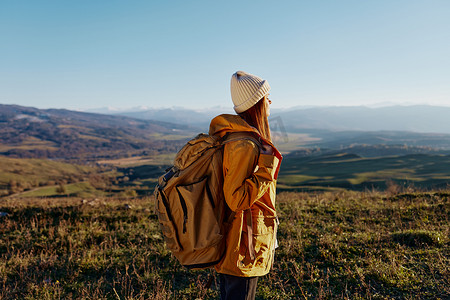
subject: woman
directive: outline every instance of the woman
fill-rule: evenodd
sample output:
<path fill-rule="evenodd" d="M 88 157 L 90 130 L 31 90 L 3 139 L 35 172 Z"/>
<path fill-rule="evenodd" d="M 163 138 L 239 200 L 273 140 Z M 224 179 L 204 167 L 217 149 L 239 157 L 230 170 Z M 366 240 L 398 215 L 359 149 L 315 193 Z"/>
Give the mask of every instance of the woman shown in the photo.
<path fill-rule="evenodd" d="M 271 141 L 268 119 L 270 112 L 268 95 L 270 88 L 268 82 L 254 75 L 241 71 L 232 74 L 231 85 L 231 93 L 234 109 L 239 115 L 221 115 L 213 119 L 210 126 L 210 135 L 216 135 L 223 136 L 231 132 L 247 132 L 259 138 L 262 145 L 261 149 L 253 142 L 247 139 L 242 139 L 225 144 L 223 157 L 224 193 L 226 203 L 235 214 L 226 236 L 227 248 L 223 259 L 215 266 L 220 278 L 221 299 L 254 299 L 258 277 L 268 273 L 273 263 L 276 244 L 277 217 L 275 207 L 275 192 L 277 175 L 282 157 Z"/>

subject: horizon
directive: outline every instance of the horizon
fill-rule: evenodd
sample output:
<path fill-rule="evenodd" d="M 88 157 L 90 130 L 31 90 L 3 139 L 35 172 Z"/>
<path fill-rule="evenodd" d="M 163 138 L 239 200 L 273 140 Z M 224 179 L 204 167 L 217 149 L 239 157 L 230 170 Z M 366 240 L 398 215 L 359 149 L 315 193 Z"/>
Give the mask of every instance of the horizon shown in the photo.
<path fill-rule="evenodd" d="M 300 106 L 369 106 L 385 103 L 416 105 L 450 106 L 450 18 L 450 2 L 442 0 L 423 1 L 411 0 L 365 2 L 350 0 L 339 2 L 324 0 L 319 2 L 289 1 L 278 3 L 263 0 L 257 6 L 250 2 L 230 1 L 223 3 L 200 0 L 190 2 L 176 1 L 170 3 L 105 1 L 85 1 L 67 2 L 26 0 L 2 2 L 0 6 L 2 45 L 0 49 L 0 103 L 47 108 L 62 108 L 74 110 L 87 110 L 110 105 L 114 107 L 159 106 L 182 106 L 198 109 L 217 106 L 231 107 L 229 87 L 231 75 L 240 69 L 261 77 L 270 83 L 274 109 Z"/>
<path fill-rule="evenodd" d="M 414 107 L 418 106 L 441 107 L 450 108 L 450 104 L 446 105 L 437 105 L 422 103 L 376 103 L 374 104 L 352 105 L 308 105 L 297 105 L 289 107 L 281 107 L 271 106 L 271 110 L 281 110 L 298 109 L 321 108 L 334 108 L 357 107 L 361 107 L 373 109 L 381 108 L 400 107 Z M 88 112 L 98 110 L 123 111 L 127 111 L 131 112 L 135 110 L 137 111 L 154 110 L 165 110 L 169 109 L 176 110 L 188 110 L 200 112 L 202 111 L 221 110 L 228 110 L 234 112 L 232 106 L 222 106 L 218 105 L 214 106 L 200 108 L 196 108 L 174 105 L 176 106 L 166 106 L 154 107 L 143 105 L 142 106 L 128 107 L 115 107 L 109 106 L 89 108 L 90 109 L 79 109 L 75 111 Z"/>
<path fill-rule="evenodd" d="M 63 107 L 44 107 L 23 105 L 12 103 L 0 103 L 0 105 L 9 105 L 14 106 L 14 105 L 42 110 L 49 110 L 53 109 L 60 110 L 67 110 L 79 112 L 94 113 L 104 114 L 144 112 L 147 111 L 170 110 L 182 110 L 198 112 L 208 112 L 221 110 L 225 113 L 235 113 L 232 107 L 222 106 L 218 105 L 200 108 L 181 106 L 177 105 L 169 106 L 163 106 L 155 107 L 143 105 L 131 107 L 116 107 L 110 106 L 96 107 L 84 109 L 74 109 Z M 376 104 L 368 105 L 361 104 L 363 105 L 298 105 L 290 107 L 271 107 L 271 110 L 278 112 L 295 109 L 301 110 L 304 109 L 327 108 L 366 108 L 371 109 L 394 108 L 402 107 L 406 108 L 413 107 L 419 107 L 450 108 L 450 105 L 437 105 L 422 103 L 380 103 Z"/>

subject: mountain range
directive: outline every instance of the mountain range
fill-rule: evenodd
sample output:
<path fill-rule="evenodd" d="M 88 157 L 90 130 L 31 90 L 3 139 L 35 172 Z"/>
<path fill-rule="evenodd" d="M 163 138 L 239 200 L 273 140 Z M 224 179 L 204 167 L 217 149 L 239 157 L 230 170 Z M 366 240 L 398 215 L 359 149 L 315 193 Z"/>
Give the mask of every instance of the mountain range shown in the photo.
<path fill-rule="evenodd" d="M 150 109 L 112 114 L 91 113 L 61 109 L 40 109 L 15 105 L 0 105 L 0 155 L 15 157 L 62 159 L 68 161 L 96 161 L 137 156 L 155 157 L 155 155 L 176 152 L 191 137 L 200 132 L 207 132 L 211 118 L 223 112 L 233 113 L 222 108 L 198 111 L 178 108 L 174 109 Z M 270 119 L 275 143 L 285 153 L 307 148 L 314 149 L 313 153 L 345 149 L 359 155 L 374 156 L 382 152 L 384 156 L 390 154 L 431 153 L 435 154 L 450 151 L 450 108 L 444 107 L 420 106 L 403 107 L 395 106 L 382 108 L 350 107 L 294 108 L 287 110 L 273 109 Z M 374 145 L 387 145 L 381 147 Z"/>
<path fill-rule="evenodd" d="M 116 116 L 73 111 L 62 109 L 40 109 L 15 105 L 0 105 L 0 154 L 15 157 L 43 157 L 70 160 L 95 160 L 103 158 L 110 158 L 121 157 L 143 153 L 159 153 L 172 152 L 178 149 L 181 144 L 179 136 L 192 135 L 188 127 L 159 121 L 136 119 L 124 116 Z"/>
<path fill-rule="evenodd" d="M 438 133 L 450 133 L 450 107 L 444 107 L 421 105 L 416 105 L 412 106 L 396 106 L 372 108 L 362 106 L 346 107 L 319 107 L 276 112 L 272 115 L 281 117 L 288 128 L 295 129 L 303 129 L 307 128 L 320 129 L 326 129 L 336 131 L 352 130 L 367 131 L 400 131 Z"/>
<path fill-rule="evenodd" d="M 381 131 L 403 131 L 437 133 L 450 133 L 450 107 L 446 107 L 423 105 L 413 105 L 409 106 L 393 106 L 372 108 L 363 106 L 296 107 L 285 109 L 272 109 L 271 118 L 281 120 L 288 131 L 297 131 L 307 129 L 322 129 L 336 131 Z M 213 116 L 223 113 L 233 113 L 231 109 L 217 108 L 197 110 L 182 108 L 149 109 L 147 108 L 125 111 L 102 109 L 97 109 L 96 112 L 127 116 L 140 119 L 156 120 L 178 124 L 195 126 L 203 128 L 208 125 Z"/>

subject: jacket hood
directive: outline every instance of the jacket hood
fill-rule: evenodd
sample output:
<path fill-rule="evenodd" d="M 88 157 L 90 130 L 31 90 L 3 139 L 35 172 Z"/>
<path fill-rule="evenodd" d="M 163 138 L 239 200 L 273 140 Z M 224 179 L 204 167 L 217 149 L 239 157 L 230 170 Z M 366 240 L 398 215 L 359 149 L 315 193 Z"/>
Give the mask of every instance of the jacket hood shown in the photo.
<path fill-rule="evenodd" d="M 218 135 L 221 137 L 227 133 L 233 131 L 233 132 L 237 131 L 242 132 L 253 132 L 259 135 L 258 131 L 239 116 L 237 115 L 226 114 L 222 114 L 212 119 L 209 130 L 209 135 Z"/>
<path fill-rule="evenodd" d="M 244 120 L 240 116 L 236 115 L 226 114 L 222 114 L 212 119 L 209 130 L 209 135 L 217 135 L 221 138 L 229 132 L 250 132 L 255 134 L 264 143 L 269 145 L 273 147 L 274 151 L 274 155 L 278 157 L 281 161 L 282 157 L 281 153 L 277 150 L 273 143 L 263 138 L 259 133 L 257 129 L 251 126 Z"/>

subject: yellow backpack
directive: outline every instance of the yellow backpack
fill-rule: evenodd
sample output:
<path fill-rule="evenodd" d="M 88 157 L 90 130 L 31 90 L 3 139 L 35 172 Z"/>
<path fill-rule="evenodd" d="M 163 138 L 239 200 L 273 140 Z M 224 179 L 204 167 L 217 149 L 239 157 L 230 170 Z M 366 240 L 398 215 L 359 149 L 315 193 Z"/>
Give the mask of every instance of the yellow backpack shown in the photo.
<path fill-rule="evenodd" d="M 204 134 L 200 134 L 188 142 L 176 155 L 173 166 L 163 175 L 159 179 L 155 189 L 156 211 L 164 238 L 167 246 L 182 265 L 191 269 L 201 269 L 213 266 L 219 262 L 225 252 L 225 232 L 234 215 L 225 203 L 223 192 L 223 172 L 222 161 L 224 144 L 241 139 L 249 139 L 261 148 L 261 144 L 253 134 L 244 132 L 232 132 L 221 138 Z"/>

